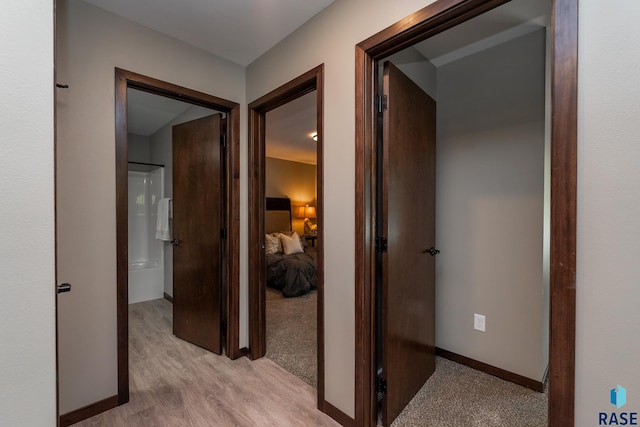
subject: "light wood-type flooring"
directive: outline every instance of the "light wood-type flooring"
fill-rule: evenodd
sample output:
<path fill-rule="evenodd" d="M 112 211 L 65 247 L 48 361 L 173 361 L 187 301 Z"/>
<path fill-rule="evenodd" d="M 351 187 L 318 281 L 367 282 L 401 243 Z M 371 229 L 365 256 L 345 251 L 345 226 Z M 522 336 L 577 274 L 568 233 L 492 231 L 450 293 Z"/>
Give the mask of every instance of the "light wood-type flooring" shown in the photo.
<path fill-rule="evenodd" d="M 130 402 L 77 424 L 83 426 L 276 426 L 340 426 L 333 420 L 316 409 L 316 390 L 301 380 L 266 358 L 253 361 L 243 357 L 233 361 L 224 356 L 215 355 L 174 337 L 172 333 L 171 304 L 164 299 L 129 305 Z"/>

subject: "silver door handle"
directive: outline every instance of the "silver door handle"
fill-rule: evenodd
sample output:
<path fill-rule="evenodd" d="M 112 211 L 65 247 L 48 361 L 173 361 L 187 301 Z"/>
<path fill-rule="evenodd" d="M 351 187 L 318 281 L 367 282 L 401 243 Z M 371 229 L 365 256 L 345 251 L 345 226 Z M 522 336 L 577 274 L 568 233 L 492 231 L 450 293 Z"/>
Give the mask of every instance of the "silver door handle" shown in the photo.
<path fill-rule="evenodd" d="M 178 239 L 174 239 L 170 241 L 171 244 L 175 246 L 177 246 L 181 243 L 180 242 Z"/>

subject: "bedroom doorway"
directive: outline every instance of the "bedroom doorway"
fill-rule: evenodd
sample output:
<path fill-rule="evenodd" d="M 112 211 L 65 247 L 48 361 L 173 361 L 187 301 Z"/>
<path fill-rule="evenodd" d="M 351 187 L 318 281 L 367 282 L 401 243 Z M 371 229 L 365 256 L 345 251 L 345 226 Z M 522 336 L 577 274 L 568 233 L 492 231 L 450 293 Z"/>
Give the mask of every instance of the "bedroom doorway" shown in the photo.
<path fill-rule="evenodd" d="M 249 227 L 249 337 L 251 358 L 256 359 L 266 356 L 317 389 L 319 408 L 324 400 L 323 373 L 323 220 L 322 159 L 323 69 L 321 65 L 249 104 L 249 162 L 252 172 L 249 188 L 250 223 Z"/>
<path fill-rule="evenodd" d="M 376 389 L 385 384 L 378 384 L 376 379 L 375 307 L 376 290 L 375 283 L 376 262 L 379 243 L 374 228 L 378 200 L 372 190 L 381 180 L 377 159 L 380 154 L 376 149 L 379 132 L 384 128 L 376 126 L 378 112 L 384 111 L 385 99 L 375 102 L 379 66 L 384 58 L 479 15 L 508 2 L 504 0 L 488 1 L 459 0 L 455 1 L 438 1 L 362 42 L 356 47 L 356 152 L 357 156 L 356 193 L 356 308 L 362 308 L 356 320 L 356 425 L 375 425 L 377 408 Z M 549 28 L 550 34 L 551 91 L 550 104 L 553 118 L 550 129 L 551 197 L 550 205 L 551 249 L 550 275 L 551 279 L 550 302 L 549 396 L 548 425 L 573 425 L 575 326 L 575 255 L 576 124 L 577 0 L 553 0 L 551 4 L 553 18 Z"/>

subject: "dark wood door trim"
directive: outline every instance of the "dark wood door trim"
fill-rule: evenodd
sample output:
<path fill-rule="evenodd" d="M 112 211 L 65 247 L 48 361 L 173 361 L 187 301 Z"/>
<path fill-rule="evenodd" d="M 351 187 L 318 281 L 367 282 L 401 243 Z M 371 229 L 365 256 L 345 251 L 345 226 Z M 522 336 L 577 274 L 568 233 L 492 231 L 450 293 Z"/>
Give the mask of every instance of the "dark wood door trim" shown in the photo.
<path fill-rule="evenodd" d="M 65 414 L 60 415 L 58 419 L 58 423 L 60 427 L 67 427 L 73 425 L 96 415 L 114 408 L 118 406 L 118 396 L 115 395 L 102 400 L 75 410 Z"/>
<path fill-rule="evenodd" d="M 128 264 L 127 169 L 127 91 L 128 87 L 171 98 L 227 113 L 227 154 L 224 161 L 226 169 L 225 184 L 227 197 L 225 205 L 225 224 L 228 238 L 224 242 L 226 269 L 225 281 L 227 301 L 226 314 L 227 333 L 226 338 L 227 356 L 234 359 L 241 355 L 239 344 L 239 230 L 239 198 L 240 190 L 239 133 L 240 107 L 237 103 L 122 69 L 115 68 L 115 114 L 116 176 L 116 233 L 117 263 L 117 329 L 118 375 L 118 405 L 129 402 L 128 329 Z"/>
<path fill-rule="evenodd" d="M 266 349 L 265 290 L 266 282 L 265 257 L 263 246 L 265 231 L 264 219 L 265 211 L 265 125 L 266 113 L 274 109 L 315 90 L 316 94 L 317 126 L 317 213 L 318 235 L 316 245 L 318 252 L 317 267 L 318 271 L 317 284 L 317 321 L 318 377 L 317 382 L 318 408 L 323 411 L 324 403 L 324 269 L 323 160 L 323 95 L 324 65 L 322 64 L 296 78 L 249 104 L 249 156 L 248 160 L 249 170 L 249 237 L 248 241 L 249 253 L 249 349 L 251 358 L 256 359 L 264 356 Z"/>
<path fill-rule="evenodd" d="M 551 107 L 552 111 L 551 130 L 551 239 L 549 374 L 549 426 L 574 426 L 575 371 L 576 277 L 577 141 L 578 47 L 578 0 L 554 0 L 552 20 L 552 48 Z"/>
<path fill-rule="evenodd" d="M 575 316 L 577 137 L 577 116 L 578 0 L 552 0 L 552 56 L 551 191 L 551 278 L 549 398 L 549 426 L 574 426 L 575 386 Z M 375 144 L 377 134 L 374 105 L 377 76 L 376 69 L 378 60 L 436 34 L 509 1 L 505 0 L 439 0 L 356 45 L 356 149 L 355 284 L 356 306 L 355 402 L 356 426 L 374 426 L 376 405 L 374 394 L 375 365 L 373 292 L 375 281 L 375 256 L 374 245 L 376 161 Z"/>

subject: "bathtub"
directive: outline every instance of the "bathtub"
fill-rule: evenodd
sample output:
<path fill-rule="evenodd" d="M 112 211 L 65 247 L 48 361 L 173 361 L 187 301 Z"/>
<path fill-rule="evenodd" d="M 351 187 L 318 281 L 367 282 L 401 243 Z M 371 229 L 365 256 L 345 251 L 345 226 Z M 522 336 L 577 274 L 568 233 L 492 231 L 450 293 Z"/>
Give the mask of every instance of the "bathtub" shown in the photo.
<path fill-rule="evenodd" d="M 128 175 L 128 255 L 129 259 L 128 272 L 128 293 L 129 303 L 136 303 L 149 300 L 163 298 L 164 290 L 164 245 L 162 241 L 155 238 L 155 232 L 157 220 L 157 201 L 163 197 L 163 181 L 164 173 L 163 168 L 159 167 L 150 171 L 129 170 Z"/>
<path fill-rule="evenodd" d="M 163 298 L 164 294 L 164 269 L 161 262 L 156 261 L 137 261 L 129 263 L 128 280 L 128 296 L 130 304 L 149 300 Z"/>

